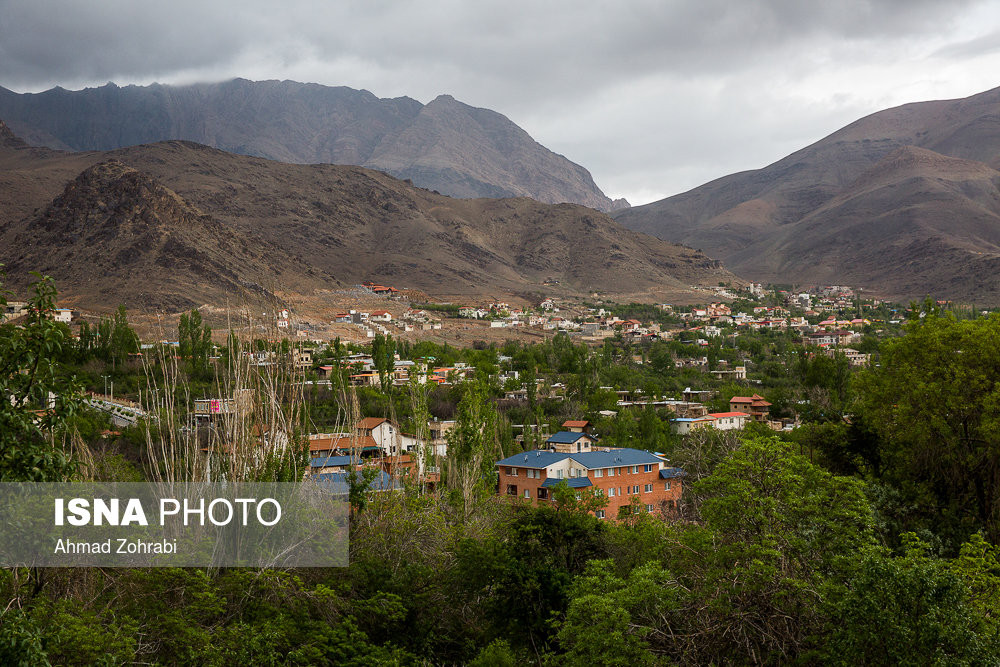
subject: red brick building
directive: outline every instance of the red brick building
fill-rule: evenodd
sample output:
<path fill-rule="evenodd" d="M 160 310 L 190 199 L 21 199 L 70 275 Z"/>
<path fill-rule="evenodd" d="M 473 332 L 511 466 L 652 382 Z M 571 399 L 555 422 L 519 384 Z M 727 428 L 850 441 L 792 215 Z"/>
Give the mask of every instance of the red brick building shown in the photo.
<path fill-rule="evenodd" d="M 564 480 L 570 487 L 581 491 L 600 491 L 608 500 L 608 506 L 596 513 L 597 518 L 616 518 L 621 507 L 631 505 L 636 498 L 640 511 L 668 516 L 674 513 L 683 490 L 683 470 L 670 467 L 663 459 L 649 452 L 633 449 L 604 449 L 579 453 L 534 450 L 514 455 L 497 462 L 500 494 L 529 500 L 538 505 L 551 502 L 553 488 Z"/>

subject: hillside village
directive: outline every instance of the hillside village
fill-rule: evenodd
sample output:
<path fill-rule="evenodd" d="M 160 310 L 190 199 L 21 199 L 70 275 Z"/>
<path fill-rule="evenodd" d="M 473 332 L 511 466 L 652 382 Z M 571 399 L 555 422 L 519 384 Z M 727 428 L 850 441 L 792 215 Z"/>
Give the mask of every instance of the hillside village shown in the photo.
<path fill-rule="evenodd" d="M 997 118 L 1000 88 L 963 99 L 910 104 L 869 115 L 769 166 L 724 176 L 666 199 L 636 206 L 604 196 L 586 169 L 545 148 L 505 116 L 441 95 L 429 103 L 313 84 L 235 80 L 221 84 L 135 86 L 23 94 L 1 88 L 0 164 L 0 421 L 0 665 L 436 665 L 997 664 L 1000 660 L 1000 314 L 1000 296 Z M 236 538 L 176 539 L 194 560 L 62 561 L 63 502 L 43 502 L 38 524 L 9 504 L 40 489 L 61 494 L 67 481 L 92 499 L 94 527 L 118 529 L 118 501 L 98 498 L 105 482 L 162 491 L 177 484 L 239 495 L 244 523 Z M 760 68 L 753 41 L 830 48 L 823 35 L 844 33 L 863 60 L 872 44 L 932 43 L 948 17 L 909 22 L 901 5 L 886 22 L 860 12 L 830 29 L 828 14 L 732 5 L 739 33 L 728 54 Z M 613 9 L 580 55 L 614 65 L 616 38 L 669 35 L 684 22 L 651 31 L 658 13 Z M 248 527 L 246 482 L 294 490 L 285 517 L 306 521 L 306 536 L 288 536 L 277 514 Z M 656 145 L 681 127 L 647 104 L 656 125 L 643 151 L 619 151 L 618 179 L 666 175 L 639 159 L 684 156 Z M 711 151 L 749 135 L 735 127 L 681 139 L 718 168 Z M 940 39 L 934 59 L 959 65 L 984 36 Z M 551 46 L 573 49 L 545 20 L 519 20 Z M 211 507 L 232 505 L 219 496 L 183 512 L 219 526 Z M 502 84 L 494 90 L 545 128 L 545 106 L 518 104 Z M 480 61 L 459 23 L 422 12 L 464 40 L 458 50 Z M 144 58 L 158 51 L 150 29 L 97 32 L 136 35 Z M 322 21 L 318 5 L 304 39 L 355 21 Z M 390 12 L 424 45 L 419 13 Z M 73 555 L 97 556 L 109 543 L 73 539 Z M 243 547 L 276 537 L 279 548 L 257 561 Z M 748 114 L 780 120 L 786 141 L 806 126 L 779 114 Z M 400 40 L 354 39 L 393 57 Z M 572 152 L 586 113 L 560 133 Z M 380 37 L 400 35 L 386 14 L 374 22 Z M 217 11 L 230 29 L 249 13 Z M 687 48 L 685 40 L 653 39 L 655 48 Z M 710 85 L 715 104 L 746 115 Z M 63 49 L 79 70 L 81 40 Z M 692 58 L 653 58 L 681 65 L 690 79 Z M 240 551 L 231 563 L 216 560 L 228 545 Z M 670 171 L 701 174 L 698 165 L 676 163 Z M 120 27 L 91 6 L 82 15 Z M 233 48 L 225 38 L 198 56 Z M 616 103 L 615 122 L 634 117 Z M 639 91 L 658 81 L 645 70 Z"/>
<path fill-rule="evenodd" d="M 676 516 L 685 472 L 669 461 L 677 442 L 706 430 L 739 432 L 752 425 L 774 431 L 793 431 L 815 406 L 808 400 L 795 404 L 780 385 L 775 387 L 775 366 L 783 376 L 796 372 L 787 365 L 821 357 L 860 369 L 869 364 L 874 341 L 892 334 L 905 313 L 882 300 L 863 299 L 847 286 L 812 287 L 810 290 L 765 289 L 754 283 L 742 288 L 719 287 L 704 306 L 651 305 L 569 302 L 547 298 L 523 307 L 492 300 L 481 305 L 412 303 L 400 289 L 367 281 L 355 288 L 385 305 L 367 310 L 351 308 L 336 312 L 328 325 L 345 334 L 332 340 L 318 337 L 315 323 L 301 320 L 288 308 L 278 309 L 269 331 L 281 345 L 244 352 L 244 364 L 257 372 L 288 372 L 317 403 L 308 435 L 309 473 L 347 489 L 347 478 L 355 471 L 379 471 L 370 481 L 370 491 L 401 490 L 406 483 L 433 490 L 448 467 L 449 434 L 456 426 L 455 408 L 415 422 L 416 414 L 384 414 L 384 399 L 415 386 L 435 387 L 436 396 L 462 395 L 462 385 L 473 382 L 489 387 L 490 398 L 509 422 L 509 446 L 536 461 L 526 466 L 513 465 L 520 454 L 496 456 L 496 493 L 545 502 L 562 479 L 572 488 L 601 489 L 608 499 L 620 498 L 610 510 L 594 510 L 595 516 L 615 516 L 633 498 L 649 500 L 638 504 L 665 517 Z M 582 388 L 555 368 L 549 374 L 522 359 L 526 343 L 473 343 L 474 354 L 420 341 L 422 336 L 474 324 L 477 332 L 537 331 L 541 340 L 565 341 L 565 348 L 584 361 L 587 357 L 612 359 L 624 381 Z M 122 428 L 133 428 L 156 412 L 141 389 L 133 393 L 120 370 L 91 387 L 90 405 L 113 421 L 104 436 L 114 439 Z M 221 425 L 253 410 L 245 391 L 242 395 L 206 395 L 193 401 L 186 421 L 203 442 L 202 453 L 210 458 L 226 446 L 213 435 L 226 430 Z M 655 413 L 662 433 L 638 449 L 629 445 L 622 420 Z M 338 391 L 360 392 L 361 416 L 345 424 L 342 411 L 332 421 L 321 402 Z M 180 342 L 143 343 L 125 366 L 137 369 L 157 350 L 180 350 Z M 78 338 L 88 334 L 87 318 L 67 308 L 57 308 L 51 316 L 58 322 L 79 327 Z M 15 326 L 29 315 L 26 302 L 9 301 L 2 316 Z M 625 456 L 629 461 L 640 459 L 648 478 L 628 478 L 639 464 L 604 465 Z M 618 470 L 632 482 L 623 487 L 601 485 Z M 672 391 L 649 380 L 649 374 L 674 377 Z M 220 363 L 218 342 L 212 345 L 214 364 Z M 513 478 L 527 474 L 532 484 L 519 484 Z M 602 397 L 596 402 L 580 391 Z"/>

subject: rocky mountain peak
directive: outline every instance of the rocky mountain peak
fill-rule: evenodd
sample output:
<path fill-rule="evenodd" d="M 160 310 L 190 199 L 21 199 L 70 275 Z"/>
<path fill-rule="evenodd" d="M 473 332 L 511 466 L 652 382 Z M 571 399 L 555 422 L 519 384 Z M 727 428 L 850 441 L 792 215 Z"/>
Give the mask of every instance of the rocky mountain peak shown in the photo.
<path fill-rule="evenodd" d="M 20 148 L 27 147 L 27 144 L 21 139 L 0 119 L 0 145 L 10 148 Z"/>

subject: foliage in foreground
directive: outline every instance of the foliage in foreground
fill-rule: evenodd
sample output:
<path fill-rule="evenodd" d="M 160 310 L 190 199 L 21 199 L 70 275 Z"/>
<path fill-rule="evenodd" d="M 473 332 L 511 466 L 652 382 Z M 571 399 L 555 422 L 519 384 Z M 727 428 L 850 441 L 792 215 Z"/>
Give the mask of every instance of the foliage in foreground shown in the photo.
<path fill-rule="evenodd" d="M 351 566 L 339 570 L 261 571 L 237 569 L 208 572 L 198 569 L 3 571 L 0 590 L 10 604 L 0 622 L 0 662 L 15 654 L 65 665 L 149 663 L 156 664 L 507 664 L 628 665 L 737 663 L 754 664 L 983 664 L 998 660 L 996 598 L 1000 585 L 998 550 L 977 535 L 954 561 L 940 558 L 914 536 L 904 537 L 906 548 L 895 553 L 882 546 L 862 481 L 833 475 L 812 464 L 774 437 L 749 438 L 694 487 L 701 522 L 672 524 L 650 517 L 622 524 L 601 521 L 573 506 L 535 508 L 482 493 L 469 503 L 407 493 L 379 495 L 353 517 Z"/>

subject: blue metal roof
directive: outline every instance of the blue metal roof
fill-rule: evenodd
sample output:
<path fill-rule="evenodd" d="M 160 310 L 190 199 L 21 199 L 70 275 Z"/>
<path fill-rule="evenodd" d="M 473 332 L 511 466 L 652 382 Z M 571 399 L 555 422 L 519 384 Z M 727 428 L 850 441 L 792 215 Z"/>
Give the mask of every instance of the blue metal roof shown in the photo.
<path fill-rule="evenodd" d="M 528 468 L 545 468 L 570 456 L 568 453 L 551 452 L 547 450 L 530 450 L 530 451 L 519 453 L 498 461 L 496 465 L 521 467 Z"/>
<path fill-rule="evenodd" d="M 344 455 L 346 456 L 339 456 L 319 457 L 311 459 L 310 466 L 315 468 L 320 467 L 345 466 L 350 464 L 353 457 Z"/>
<path fill-rule="evenodd" d="M 546 442 L 550 443 L 565 444 L 571 444 L 582 438 L 587 438 L 591 440 L 595 440 L 595 438 L 585 433 L 564 431 L 560 431 L 549 437 Z"/>
<path fill-rule="evenodd" d="M 545 468 L 567 458 L 571 458 L 585 468 L 590 469 L 649 464 L 658 464 L 663 461 L 648 451 L 633 449 L 613 449 L 609 451 L 599 451 L 572 453 L 551 452 L 546 450 L 533 450 L 510 456 L 497 462 L 496 465 L 537 469 Z"/>
<path fill-rule="evenodd" d="M 661 470 L 660 471 L 660 477 L 663 479 L 667 479 L 681 477 L 688 475 L 683 469 L 679 468 L 666 468 Z"/>
<path fill-rule="evenodd" d="M 570 455 L 573 459 L 588 469 L 604 468 L 648 464 L 658 464 L 663 461 L 648 451 L 627 448 L 625 449 L 614 449 L 608 452 L 598 451 L 575 453 Z"/>
<path fill-rule="evenodd" d="M 592 486 L 592 483 L 590 479 L 586 477 L 578 477 L 574 478 L 561 479 L 553 478 L 549 478 L 544 481 L 541 486 L 549 488 L 557 486 L 561 482 L 565 481 L 570 488 L 583 488 Z"/>
<path fill-rule="evenodd" d="M 324 473 L 314 476 L 315 481 L 334 495 L 348 495 L 349 489 L 346 472 L 335 472 L 333 473 Z M 367 491 L 383 491 L 394 490 L 402 488 L 398 481 L 394 480 L 389 474 L 384 471 L 380 470 L 378 475 L 371 482 L 368 487 Z"/>

